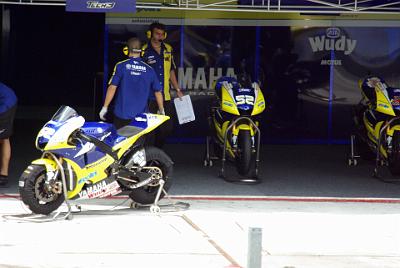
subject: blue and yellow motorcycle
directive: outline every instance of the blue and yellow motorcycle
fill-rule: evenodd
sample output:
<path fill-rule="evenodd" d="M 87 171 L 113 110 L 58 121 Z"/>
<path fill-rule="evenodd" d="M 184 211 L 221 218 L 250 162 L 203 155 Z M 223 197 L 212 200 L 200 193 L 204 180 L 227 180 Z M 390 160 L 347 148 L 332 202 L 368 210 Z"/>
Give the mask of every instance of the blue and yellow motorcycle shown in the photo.
<path fill-rule="evenodd" d="M 36 147 L 43 152 L 41 158 L 33 161 L 22 174 L 19 181 L 19 191 L 22 200 L 33 213 L 47 215 L 56 210 L 65 201 L 77 199 L 85 199 L 100 198 L 118 194 L 123 191 L 128 191 L 131 199 L 135 202 L 141 204 L 153 204 L 150 209 L 154 212 L 161 210 L 156 203 L 163 197 L 170 186 L 173 167 L 173 162 L 163 151 L 157 148 L 144 146 L 144 136 L 170 118 L 168 116 L 144 113 L 137 116 L 129 125 L 117 130 L 112 124 L 101 122 L 88 122 L 73 109 L 67 106 L 62 106 L 40 131 L 36 139 Z"/>
<path fill-rule="evenodd" d="M 259 123 L 255 117 L 259 115 L 265 110 L 265 102 L 263 94 L 256 82 L 239 83 L 235 78 L 229 77 L 220 77 L 215 84 L 215 89 L 217 97 L 217 102 L 215 106 L 211 108 L 211 112 L 209 118 L 209 122 L 211 131 L 211 135 L 207 137 L 206 152 L 204 166 L 213 166 L 211 151 L 211 144 L 214 144 L 214 155 L 222 159 L 221 177 L 225 177 L 225 163 L 226 159 L 232 160 L 235 164 L 238 173 L 245 176 L 258 177 L 258 169 L 260 145 L 260 134 Z M 255 165 L 254 174 L 250 174 L 252 170 L 252 165 L 255 159 Z"/>
<path fill-rule="evenodd" d="M 351 152 L 348 161 L 348 165 L 357 165 L 357 158 L 360 156 L 364 158 L 375 158 L 375 163 L 374 176 L 378 177 L 378 168 L 381 166 L 387 166 L 393 175 L 400 175 L 400 88 L 395 88 L 388 86 L 382 78 L 374 76 L 370 76 L 358 82 L 361 90 L 362 98 L 359 104 L 355 107 L 354 118 L 356 132 L 351 138 Z"/>

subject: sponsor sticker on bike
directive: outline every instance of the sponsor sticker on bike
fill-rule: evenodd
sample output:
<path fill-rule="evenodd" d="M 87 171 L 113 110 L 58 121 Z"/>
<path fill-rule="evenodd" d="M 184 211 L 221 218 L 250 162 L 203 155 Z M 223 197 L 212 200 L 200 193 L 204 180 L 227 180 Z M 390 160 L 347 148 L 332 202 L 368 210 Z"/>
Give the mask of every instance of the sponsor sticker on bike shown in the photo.
<path fill-rule="evenodd" d="M 108 183 L 107 184 L 108 180 L 104 180 L 100 182 L 91 186 L 89 186 L 84 190 L 82 190 L 79 194 L 79 198 L 84 199 L 101 198 L 109 196 L 118 194 L 122 191 L 118 183 L 115 181 Z"/>

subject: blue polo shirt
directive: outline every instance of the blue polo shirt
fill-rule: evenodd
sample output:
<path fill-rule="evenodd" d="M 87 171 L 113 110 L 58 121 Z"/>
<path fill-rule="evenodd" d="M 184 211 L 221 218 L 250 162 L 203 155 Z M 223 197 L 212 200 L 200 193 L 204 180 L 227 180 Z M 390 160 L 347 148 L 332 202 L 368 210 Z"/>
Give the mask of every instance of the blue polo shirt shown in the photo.
<path fill-rule="evenodd" d="M 147 64 L 143 62 L 141 58 L 130 58 L 116 64 L 113 75 L 110 80 L 109 84 L 117 86 L 117 94 L 115 102 L 114 114 L 118 117 L 124 119 L 133 119 L 136 115 L 147 111 L 148 101 L 151 95 L 152 97 L 156 91 L 161 91 L 162 89 L 158 79 L 153 69 Z"/>
<path fill-rule="evenodd" d="M 17 102 L 17 98 L 12 89 L 11 89 L 4 84 L 0 82 L 0 113 L 2 113 L 13 107 Z"/>

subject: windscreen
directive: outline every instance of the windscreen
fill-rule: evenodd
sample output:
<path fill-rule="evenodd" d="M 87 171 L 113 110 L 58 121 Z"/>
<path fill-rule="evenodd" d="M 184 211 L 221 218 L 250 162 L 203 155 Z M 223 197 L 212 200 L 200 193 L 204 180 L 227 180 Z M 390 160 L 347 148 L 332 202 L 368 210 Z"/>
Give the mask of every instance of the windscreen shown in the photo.
<path fill-rule="evenodd" d="M 72 108 L 68 106 L 61 106 L 55 114 L 53 115 L 52 120 L 58 122 L 63 122 L 73 117 L 79 116 L 78 115 L 78 113 Z"/>

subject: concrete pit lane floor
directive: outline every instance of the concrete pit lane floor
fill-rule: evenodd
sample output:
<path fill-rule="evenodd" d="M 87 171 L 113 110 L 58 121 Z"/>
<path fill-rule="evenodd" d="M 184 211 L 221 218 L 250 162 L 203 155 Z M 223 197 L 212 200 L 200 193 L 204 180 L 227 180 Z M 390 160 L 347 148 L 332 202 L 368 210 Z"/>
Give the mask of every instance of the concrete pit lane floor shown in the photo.
<path fill-rule="evenodd" d="M 117 198 L 80 201 L 81 211 L 74 208 L 73 219 L 41 223 L 26 222 L 21 220 L 29 212 L 15 195 L 2 194 L 0 201 L 0 267 L 172 267 L 213 267 L 217 268 L 236 267 L 246 267 L 247 259 L 248 231 L 252 227 L 262 228 L 262 267 L 282 268 L 297 267 L 317 268 L 321 267 L 330 268 L 376 267 L 397 268 L 400 262 L 400 216 L 398 199 L 331 199 L 319 200 L 307 198 L 300 200 L 248 197 L 186 197 L 172 196 L 174 202 L 178 201 L 190 203 L 190 208 L 186 210 L 163 206 L 160 214 L 151 214 L 147 208 L 130 208 L 129 203 L 123 195 Z M 167 199 L 161 202 L 166 205 Z"/>
<path fill-rule="evenodd" d="M 11 215 L 22 217 L 29 212 L 18 198 L 18 178 L 30 161 L 40 156 L 33 146 L 34 137 L 25 138 L 21 132 L 14 137 L 9 188 L 0 188 L 0 267 L 172 267 L 213 267 L 217 268 L 236 267 L 247 267 L 248 231 L 250 227 L 262 227 L 262 268 L 295 268 L 400 267 L 400 185 L 396 183 L 385 183 L 372 177 L 373 162 L 360 161 L 357 167 L 348 167 L 346 162 L 347 146 L 335 145 L 263 145 L 261 154 L 260 183 L 255 185 L 245 185 L 229 183 L 218 177 L 220 163 L 216 161 L 213 167 L 203 167 L 204 145 L 170 144 L 165 149 L 175 162 L 172 188 L 169 192 L 173 201 L 190 203 L 190 209 L 180 210 L 164 207 L 159 215 L 151 214 L 148 208 L 131 209 L 125 195 L 110 199 L 80 201 L 81 213 L 74 207 L 73 219 L 42 223 L 23 222 L 19 219 L 9 219 Z M 382 178 L 395 179 L 384 166 L 381 173 Z M 232 175 L 232 166 L 228 166 Z"/>

